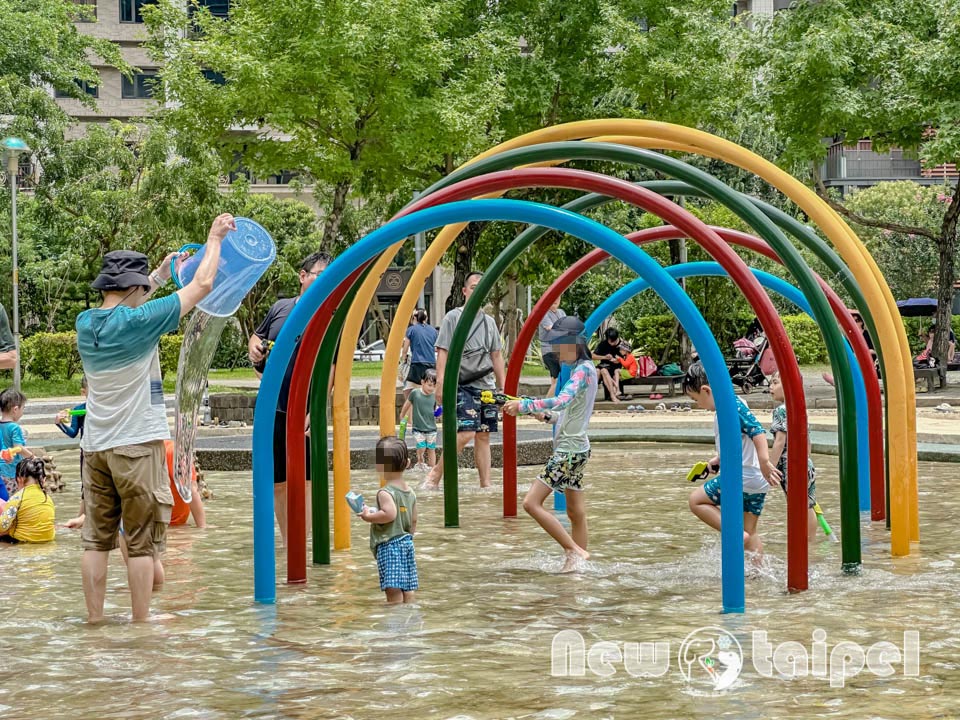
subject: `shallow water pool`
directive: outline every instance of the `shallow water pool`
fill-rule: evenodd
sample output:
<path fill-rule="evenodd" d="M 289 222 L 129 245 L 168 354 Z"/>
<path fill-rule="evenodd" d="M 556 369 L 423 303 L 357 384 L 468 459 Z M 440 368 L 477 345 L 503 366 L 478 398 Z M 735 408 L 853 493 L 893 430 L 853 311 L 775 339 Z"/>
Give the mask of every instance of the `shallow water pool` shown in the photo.
<path fill-rule="evenodd" d="M 416 541 L 421 587 L 416 606 L 385 607 L 367 542 L 367 525 L 354 521 L 352 551 L 335 553 L 332 566 L 310 568 L 307 587 L 280 587 L 277 606 L 253 605 L 250 474 L 209 473 L 216 498 L 208 504 L 209 529 L 173 528 L 168 535 L 167 584 L 153 606 L 173 618 L 142 627 L 128 624 L 129 598 L 119 555 L 111 559 L 106 626 L 89 627 L 83 622 L 79 534 L 59 529 L 55 545 L 3 547 L 2 622 L 5 680 L 0 685 L 0 717 L 23 718 L 607 718 L 954 718 L 960 693 L 960 578 L 960 545 L 954 523 L 960 511 L 953 465 L 921 464 L 921 547 L 908 558 L 892 561 L 883 524 L 863 523 L 864 574 L 854 578 L 840 574 L 840 545 L 819 539 L 811 548 L 811 591 L 785 594 L 785 499 L 779 491 L 770 495 L 760 525 L 768 554 L 747 582 L 747 613 L 720 615 L 719 538 L 688 512 L 685 472 L 705 452 L 704 446 L 598 445 L 587 470 L 591 560 L 577 574 L 561 575 L 558 547 L 528 518 L 500 518 L 500 490 L 480 492 L 472 471 L 462 472 L 461 528 L 443 529 L 442 495 L 420 493 L 420 529 Z M 866 669 L 837 688 L 825 677 L 766 677 L 755 665 L 754 631 L 765 631 L 772 646 L 792 640 L 814 655 L 814 631 L 829 654 L 842 640 L 867 648 L 884 640 L 903 650 L 905 630 L 919 631 L 919 674 L 904 677 L 902 664 L 892 663 L 893 676 L 878 677 Z M 736 682 L 723 691 L 699 660 L 688 666 L 690 681 L 684 676 L 678 654 L 685 636 L 703 626 L 717 627 L 686 658 L 718 657 L 727 630 L 742 647 L 743 668 Z M 551 676 L 551 645 L 558 631 L 579 632 L 599 673 Z M 612 651 L 626 643 L 670 642 L 669 666 L 651 665 L 661 676 L 633 677 Z M 839 526 L 836 458 L 817 456 L 819 500 L 832 525 Z M 77 459 L 68 452 L 56 457 L 68 480 L 68 491 L 55 497 L 59 522 L 71 516 L 78 505 Z M 354 488 L 371 493 L 377 484 L 373 473 L 355 473 Z M 539 468 L 521 468 L 521 484 L 529 484 Z M 281 556 L 277 576 L 286 577 Z"/>

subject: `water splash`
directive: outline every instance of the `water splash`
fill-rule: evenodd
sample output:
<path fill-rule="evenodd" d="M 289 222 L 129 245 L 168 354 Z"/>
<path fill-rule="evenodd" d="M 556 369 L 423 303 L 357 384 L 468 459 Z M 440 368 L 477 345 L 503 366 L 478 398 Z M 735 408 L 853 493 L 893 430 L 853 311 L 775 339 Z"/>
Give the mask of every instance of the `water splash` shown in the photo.
<path fill-rule="evenodd" d="M 176 380 L 174 482 L 182 499 L 189 504 L 192 497 L 191 468 L 193 464 L 199 411 L 206 384 L 208 372 L 218 345 L 220 337 L 229 317 L 215 317 L 197 309 L 191 314 L 183 337 Z"/>

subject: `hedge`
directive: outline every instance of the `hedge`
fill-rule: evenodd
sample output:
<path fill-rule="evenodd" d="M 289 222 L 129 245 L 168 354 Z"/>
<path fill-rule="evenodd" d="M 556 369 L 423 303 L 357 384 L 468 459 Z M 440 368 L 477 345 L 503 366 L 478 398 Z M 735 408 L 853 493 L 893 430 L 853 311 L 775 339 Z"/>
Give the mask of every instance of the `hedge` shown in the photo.
<path fill-rule="evenodd" d="M 679 347 L 672 335 L 675 319 L 671 314 L 634 317 L 620 323 L 621 334 L 632 346 L 659 361 L 669 342 L 671 351 L 667 361 L 679 361 Z M 780 316 L 800 364 L 822 364 L 827 362 L 827 352 L 819 329 L 811 318 L 805 315 Z M 722 352 L 728 356 L 733 354 L 732 342 L 744 334 L 752 321 L 752 317 L 738 317 L 724 323 L 723 331 L 717 339 Z"/>

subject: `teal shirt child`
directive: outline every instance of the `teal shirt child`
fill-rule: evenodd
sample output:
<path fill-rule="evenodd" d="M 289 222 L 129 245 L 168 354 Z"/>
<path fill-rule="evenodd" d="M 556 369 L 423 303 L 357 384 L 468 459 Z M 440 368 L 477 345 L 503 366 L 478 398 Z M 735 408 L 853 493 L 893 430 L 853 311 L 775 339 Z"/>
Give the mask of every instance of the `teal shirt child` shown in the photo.
<path fill-rule="evenodd" d="M 424 393 L 421 388 L 414 388 L 409 397 L 412 407 L 412 429 L 423 434 L 428 434 L 437 432 L 437 427 L 434 413 L 436 406 L 436 395 Z"/>
<path fill-rule="evenodd" d="M 2 447 L 8 449 L 17 446 L 24 447 L 26 443 L 22 427 L 16 422 L 12 421 L 4 421 L 0 423 L 0 440 L 2 440 Z M 0 459 L 0 475 L 5 481 L 15 479 L 16 475 L 16 467 L 18 462 L 23 459 L 23 455 L 18 453 L 8 462 Z"/>

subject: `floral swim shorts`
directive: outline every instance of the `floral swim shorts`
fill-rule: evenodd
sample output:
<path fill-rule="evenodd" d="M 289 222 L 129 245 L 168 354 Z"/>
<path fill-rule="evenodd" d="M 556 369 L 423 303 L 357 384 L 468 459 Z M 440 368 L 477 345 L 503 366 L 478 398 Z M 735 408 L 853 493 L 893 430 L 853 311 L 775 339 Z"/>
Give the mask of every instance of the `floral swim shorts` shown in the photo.
<path fill-rule="evenodd" d="M 582 484 L 585 466 L 590 456 L 590 450 L 579 453 L 567 453 L 555 452 L 548 460 L 538 479 L 556 492 L 562 493 L 567 489 L 582 491 Z"/>

